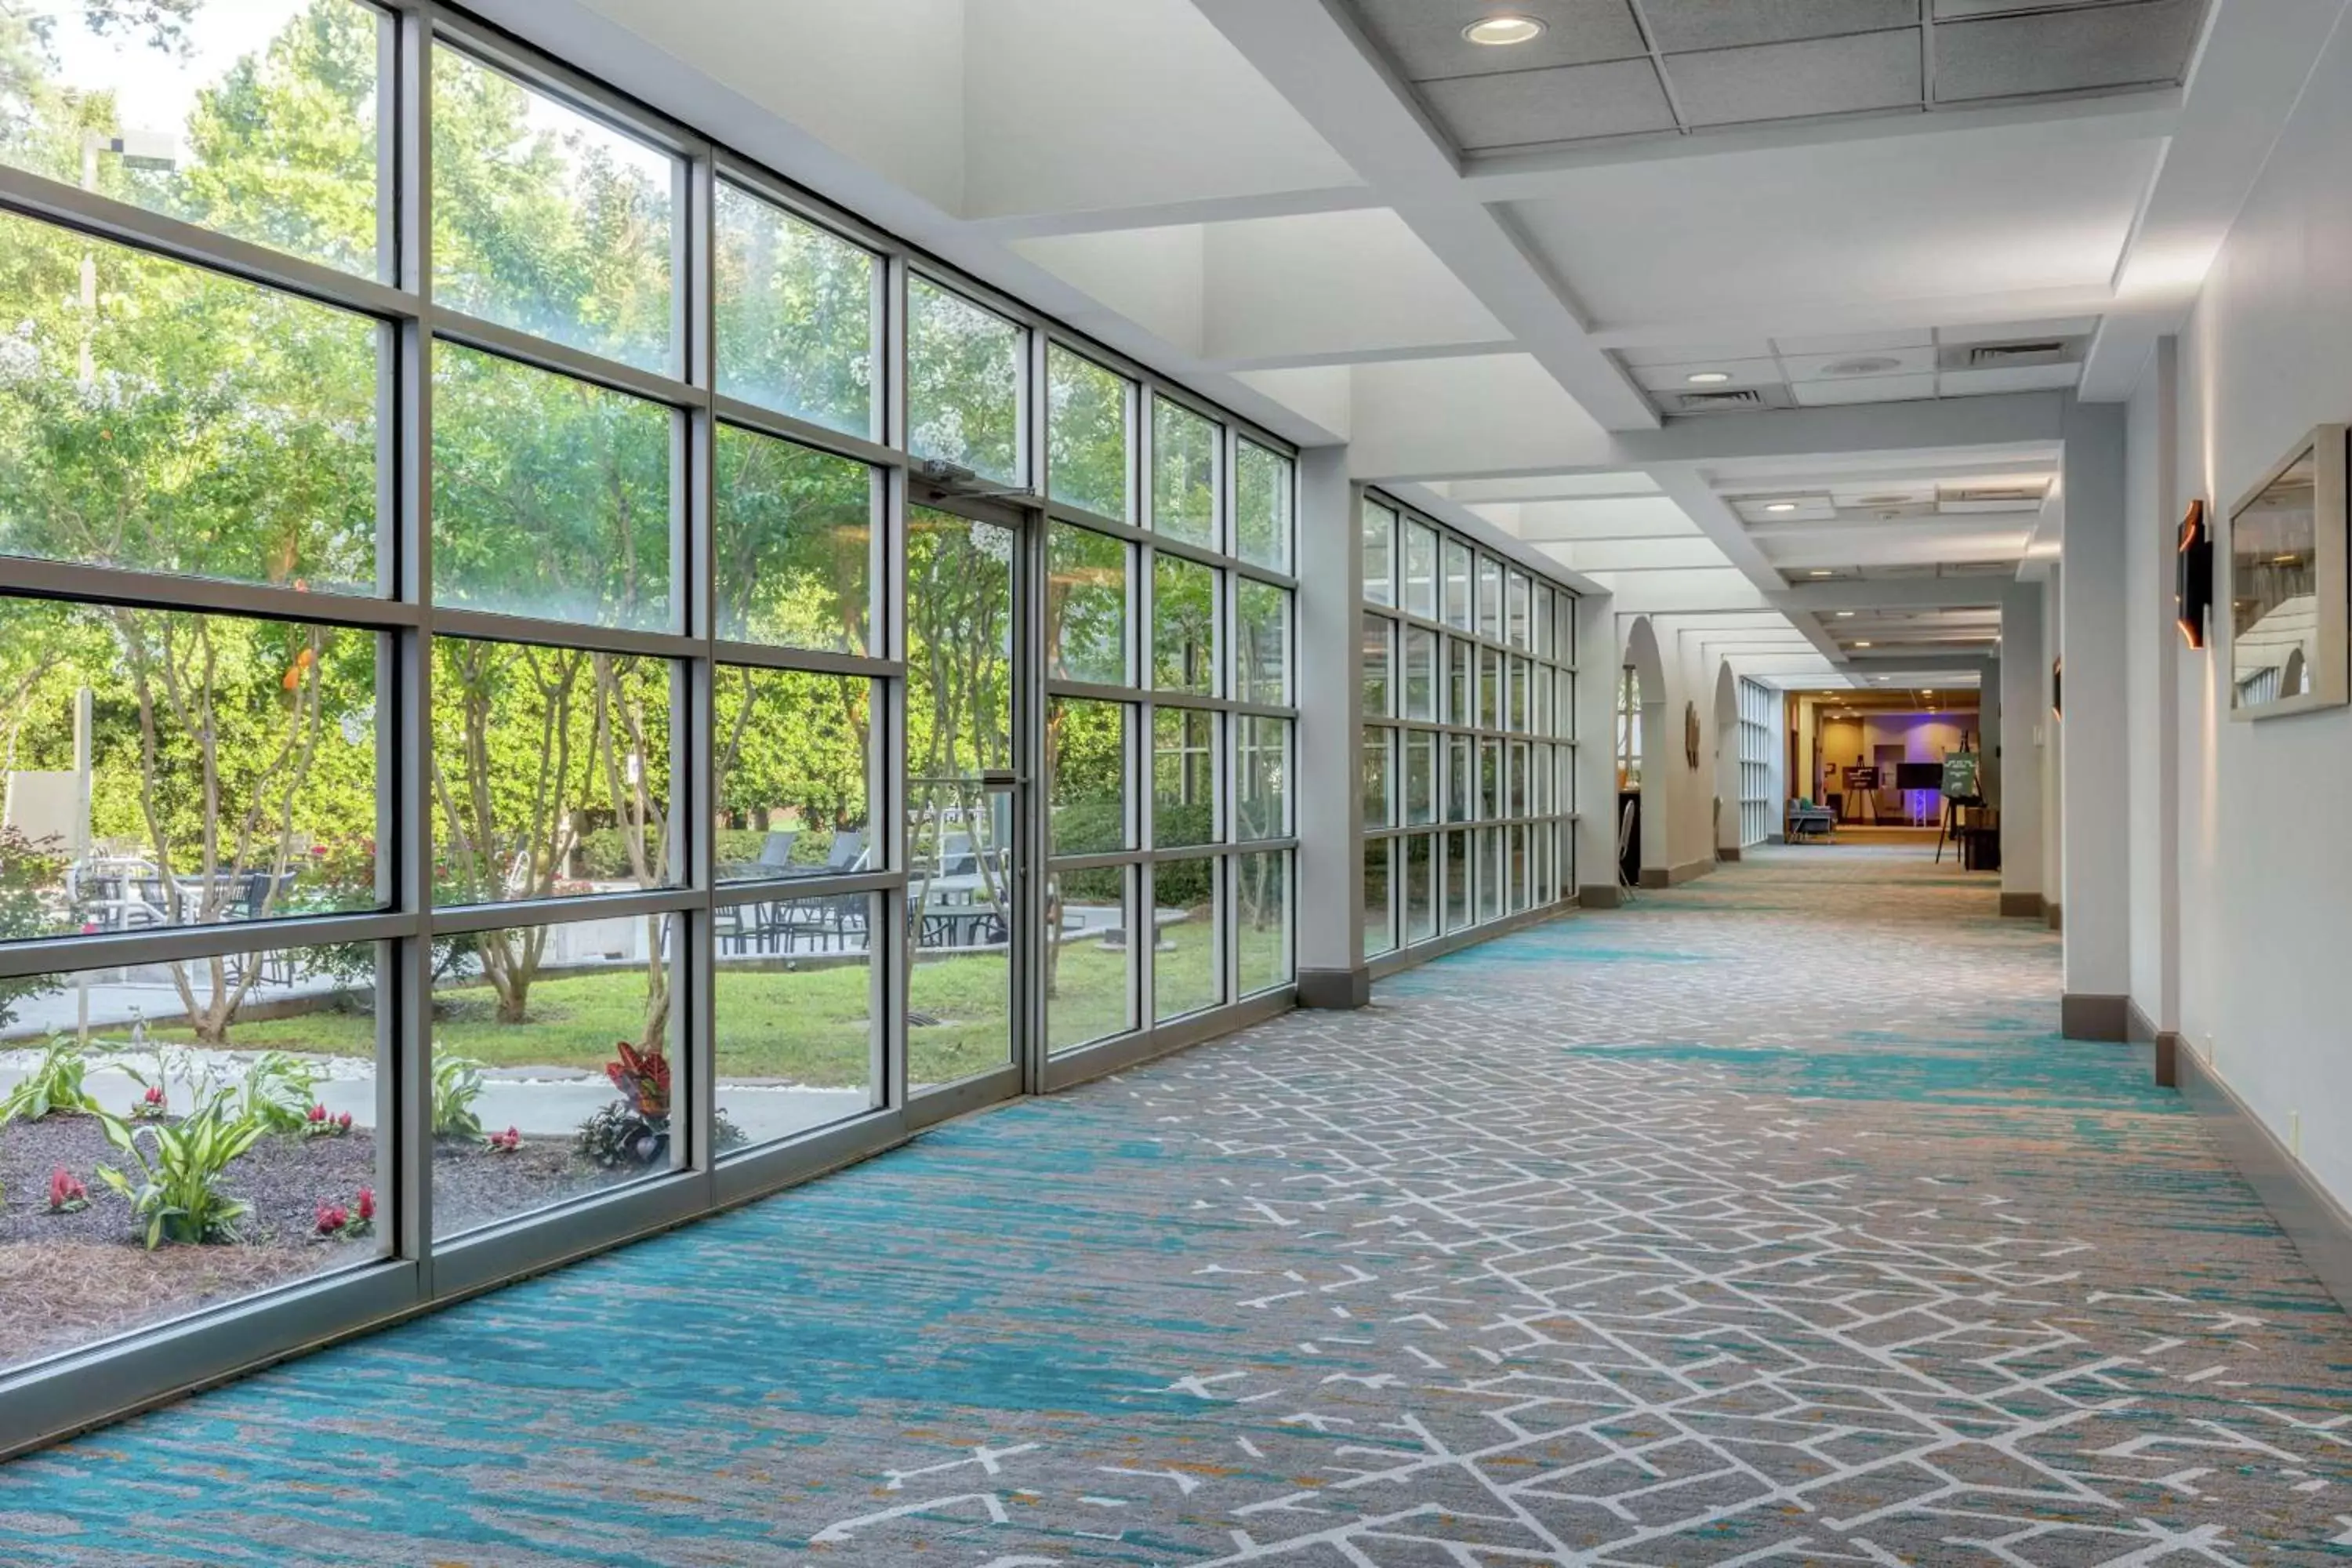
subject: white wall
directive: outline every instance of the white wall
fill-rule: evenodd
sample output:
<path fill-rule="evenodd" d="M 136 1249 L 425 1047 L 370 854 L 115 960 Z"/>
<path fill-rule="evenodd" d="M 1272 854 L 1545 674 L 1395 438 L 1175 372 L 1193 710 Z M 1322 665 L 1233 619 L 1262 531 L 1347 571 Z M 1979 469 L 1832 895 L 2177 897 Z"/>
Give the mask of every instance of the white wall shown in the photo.
<path fill-rule="evenodd" d="M 2126 764 L 2126 682 L 2125 411 L 2114 405 L 2078 405 L 2068 409 L 2063 462 L 2064 521 L 2061 630 L 2063 668 L 2061 842 L 2065 992 L 2074 997 L 2121 998 L 2128 992 L 2130 872 L 2127 858 L 2129 800 L 2133 781 Z"/>
<path fill-rule="evenodd" d="M 2177 753 L 2179 665 L 2184 648 L 2174 616 L 2177 496 L 2177 342 L 2169 336 L 2160 342 L 2126 410 L 2126 562 L 2127 765 L 2132 783 L 2127 813 L 2127 850 L 2133 892 L 2128 910 L 2129 997 L 2148 1027 L 2165 1031 L 2178 1027 L 2179 904 Z"/>
<path fill-rule="evenodd" d="M 2352 963 L 2346 955 L 2352 925 L 2352 708 L 2249 724 L 2227 718 L 2222 647 L 2179 659 L 2179 1016 L 2186 1041 L 2285 1143 L 2298 1142 L 2305 1164 L 2341 1201 L 2352 1203 Z M 2352 32 L 2338 25 L 2210 273 L 2179 345 L 2179 501 L 2200 495 L 2224 510 L 2311 426 L 2352 418 L 2352 184 L 2343 173 L 2352 141 Z"/>

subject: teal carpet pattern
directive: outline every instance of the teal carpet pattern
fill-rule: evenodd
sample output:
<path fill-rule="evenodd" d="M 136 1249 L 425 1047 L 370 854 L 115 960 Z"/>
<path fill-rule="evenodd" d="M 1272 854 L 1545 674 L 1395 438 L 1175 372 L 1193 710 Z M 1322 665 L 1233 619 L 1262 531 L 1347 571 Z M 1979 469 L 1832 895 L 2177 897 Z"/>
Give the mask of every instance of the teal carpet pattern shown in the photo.
<path fill-rule="evenodd" d="M 1769 852 L 1622 910 L 1554 921 L 1387 981 L 1363 1014 L 1299 1014 L 1081 1090 L 970 1119 L 824 1181 L 0 1467 L 0 1564 L 777 1566 L 1469 1568 L 1910 1565 L 2352 1564 L 2352 1328 L 2139 1050 L 2057 1038 L 2057 939 L 1994 914 L 1992 886 L 1902 849 L 1843 847 Z"/>

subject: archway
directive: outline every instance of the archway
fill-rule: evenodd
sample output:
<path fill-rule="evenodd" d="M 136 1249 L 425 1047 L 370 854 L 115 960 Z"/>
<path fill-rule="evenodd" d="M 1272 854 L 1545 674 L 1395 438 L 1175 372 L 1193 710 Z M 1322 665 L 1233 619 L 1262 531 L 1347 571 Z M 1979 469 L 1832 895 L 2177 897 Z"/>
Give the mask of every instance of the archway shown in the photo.
<path fill-rule="evenodd" d="M 1669 865 L 1672 769 L 1680 765 L 1680 726 L 1670 723 L 1664 666 L 1654 626 L 1648 616 L 1636 616 L 1627 625 L 1621 668 L 1616 725 L 1619 784 L 1616 805 L 1621 873 L 1628 885 L 1639 885 L 1645 871 L 1663 877 Z"/>
<path fill-rule="evenodd" d="M 1714 817 L 1713 844 L 1717 860 L 1738 859 L 1742 847 L 1742 790 L 1738 678 L 1727 661 L 1718 667 L 1714 702 L 1713 748 L 1714 757 Z"/>

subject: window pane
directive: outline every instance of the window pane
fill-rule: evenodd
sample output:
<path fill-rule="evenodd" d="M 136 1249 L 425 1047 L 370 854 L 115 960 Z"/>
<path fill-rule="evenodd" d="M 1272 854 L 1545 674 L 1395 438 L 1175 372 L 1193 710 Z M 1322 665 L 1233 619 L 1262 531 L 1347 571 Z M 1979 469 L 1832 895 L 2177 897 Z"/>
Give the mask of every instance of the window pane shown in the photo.
<path fill-rule="evenodd" d="M 1507 801 L 1508 815 L 1514 818 L 1524 818 L 1529 815 L 1528 782 L 1529 754 L 1528 746 L 1523 742 L 1514 742 L 1509 746 L 1509 757 Z"/>
<path fill-rule="evenodd" d="M 1476 863 L 1476 902 L 1477 919 L 1482 923 L 1496 919 L 1502 911 L 1502 888 L 1498 829 L 1490 826 L 1475 830 Z"/>
<path fill-rule="evenodd" d="M 1215 606 L 1220 574 L 1213 569 L 1169 555 L 1154 555 L 1154 684 L 1160 689 L 1211 694 L 1215 682 Z"/>
<path fill-rule="evenodd" d="M 1426 941 L 1436 934 L 1433 837 L 1429 835 L 1414 835 L 1404 841 L 1404 941 L 1409 944 Z"/>
<path fill-rule="evenodd" d="M 1290 984 L 1293 979 L 1289 886 L 1293 858 L 1286 852 L 1240 855 L 1234 862 L 1238 989 L 1243 997 Z"/>
<path fill-rule="evenodd" d="M 1510 913 L 1521 912 L 1528 908 L 1528 858 L 1527 828 L 1520 825 L 1514 825 L 1507 829 L 1507 884 Z"/>
<path fill-rule="evenodd" d="M 883 900 L 868 892 L 807 896 L 722 907 L 714 911 L 716 943 L 712 1006 L 719 1152 L 767 1143 L 860 1114 L 878 1104 L 874 1070 L 876 1044 L 871 939 L 879 927 Z"/>
<path fill-rule="evenodd" d="M 1080 871 L 1055 871 L 1049 876 L 1046 1005 L 1049 1051 L 1058 1053 L 1133 1031 L 1139 1025 L 1135 981 L 1134 913 L 1139 873 L 1136 867 L 1119 867 Z"/>
<path fill-rule="evenodd" d="M 1363 850 L 1363 921 L 1362 952 L 1369 959 L 1392 951 L 1398 946 L 1391 883 L 1394 839 L 1378 838 L 1366 841 Z"/>
<path fill-rule="evenodd" d="M 1156 531 L 1194 544 L 1215 545 L 1217 451 L 1221 432 L 1214 423 L 1163 398 L 1153 399 L 1153 527 Z"/>
<path fill-rule="evenodd" d="M 1468 547 L 1448 537 L 1444 541 L 1442 550 L 1444 572 L 1444 618 L 1448 626 L 1467 632 L 1473 626 L 1472 554 Z"/>
<path fill-rule="evenodd" d="M 1563 666 L 1573 666 L 1576 661 L 1575 636 L 1576 599 L 1572 594 L 1561 593 L 1557 596 L 1555 629 L 1556 657 Z"/>
<path fill-rule="evenodd" d="M 1397 514 L 1367 500 L 1362 505 L 1360 516 L 1363 597 L 1367 603 L 1385 605 L 1394 604 L 1393 556 Z"/>
<path fill-rule="evenodd" d="M 1433 721 L 1436 719 L 1437 686 L 1436 661 L 1438 635 L 1425 627 L 1406 626 L 1403 629 L 1404 696 L 1403 715 L 1409 719 Z"/>
<path fill-rule="evenodd" d="M 0 688 L 6 690 L 6 827 L 0 830 L 0 939 L 199 925 L 379 908 L 376 797 L 379 777 L 375 705 L 380 639 L 372 632 L 186 612 L 0 598 Z M 89 777 L 85 797 L 77 770 L 77 709 L 89 690 Z M 0 1029 L 7 1026 L 6 983 L 0 981 Z"/>
<path fill-rule="evenodd" d="M 866 437 L 877 434 L 874 310 L 876 259 L 868 251 L 722 181 L 716 185 L 713 227 L 718 391 L 822 426 Z"/>
<path fill-rule="evenodd" d="M 1502 754 L 1499 742 L 1490 741 L 1480 742 L 1478 758 L 1479 774 L 1478 778 L 1477 808 L 1479 819 L 1491 821 L 1500 816 L 1502 805 L 1501 791 Z"/>
<path fill-rule="evenodd" d="M 1465 726 L 1475 723 L 1473 661 L 1472 644 L 1450 637 L 1445 639 L 1447 697 L 1444 722 Z"/>
<path fill-rule="evenodd" d="M 867 652 L 875 533 L 882 491 L 877 474 L 865 464 L 721 424 L 716 430 L 713 539 L 717 636 L 727 639 L 863 655 Z"/>
<path fill-rule="evenodd" d="M 1524 574 L 1513 569 L 1507 575 L 1507 639 L 1513 647 L 1524 648 L 1530 646 L 1529 614 L 1530 580 Z"/>
<path fill-rule="evenodd" d="M 1470 834 L 1457 830 L 1443 835 L 1444 863 L 1441 868 L 1445 885 L 1444 930 L 1450 934 L 1470 926 L 1475 872 L 1470 851 Z"/>
<path fill-rule="evenodd" d="M 863 677 L 722 665 L 714 669 L 713 796 L 724 825 L 719 835 L 717 877 L 723 883 L 858 873 L 872 868 L 869 807 L 874 682 Z"/>
<path fill-rule="evenodd" d="M 0 1221 L 0 1267 L 14 1287 L 0 1295 L 0 1371 L 335 1269 L 378 1262 L 395 1231 L 376 1124 L 377 1025 L 373 1013 L 379 947 L 270 949 L 228 957 L 23 976 L 0 984 L 0 1023 L 29 1039 L 18 1067 L 0 1073 L 0 1097 L 26 1090 L 6 1127 L 10 1214 Z M 210 1207 L 136 1210 L 133 1196 L 161 1157 L 157 1138 L 169 1127 L 213 1126 L 247 1147 L 222 1168 Z M 92 1111 L 121 1121 L 136 1148 L 128 1153 L 110 1142 L 105 1123 Z M 62 1170 L 65 1201 L 85 1206 L 48 1213 L 51 1184 Z M 311 1106 L 323 1106 L 330 1131 L 306 1137 Z M 320 1234 L 322 1207 L 343 1211 L 332 1237 Z M 100 1171 L 115 1171 L 131 1191 L 119 1191 Z"/>
<path fill-rule="evenodd" d="M 1479 684 L 1478 727 L 1488 730 L 1499 730 L 1502 719 L 1502 666 L 1500 654 L 1495 649 L 1482 647 L 1479 651 Z"/>
<path fill-rule="evenodd" d="M 1437 737 L 1433 731 L 1414 730 L 1404 732 L 1404 821 L 1409 826 L 1423 825 L 1435 821 Z"/>
<path fill-rule="evenodd" d="M 1244 716 L 1236 718 L 1236 837 L 1244 840 L 1286 837 L 1290 831 L 1287 787 L 1287 767 L 1292 727 L 1288 721 Z"/>
<path fill-rule="evenodd" d="M 1552 620 L 1554 599 L 1553 589 L 1538 582 L 1534 587 L 1531 647 L 1539 658 L 1549 659 L 1554 657 L 1554 635 L 1552 631 Z"/>
<path fill-rule="evenodd" d="M 1367 829 L 1390 826 L 1393 820 L 1393 804 L 1391 791 L 1391 753 L 1395 731 L 1385 727 L 1369 726 L 1363 730 L 1360 759 L 1363 822 Z"/>
<path fill-rule="evenodd" d="M 1217 763 L 1215 744 L 1216 715 L 1206 711 L 1161 707 L 1154 712 L 1154 847 L 1163 848 L 1213 843 L 1219 837 L 1215 792 Z"/>
<path fill-rule="evenodd" d="M 1286 572 L 1290 570 L 1295 488 L 1293 461 L 1244 438 L 1237 443 L 1235 483 L 1236 533 L 1235 552 L 1244 561 Z"/>
<path fill-rule="evenodd" d="M 441 46 L 433 51 L 433 290 L 437 303 L 510 328 L 650 370 L 671 367 L 673 180 L 675 159 L 467 58 Z"/>
<path fill-rule="evenodd" d="M 1109 853 L 1130 847 L 1133 838 L 1127 810 L 1127 731 L 1133 709 L 1125 704 L 1054 698 L 1049 703 L 1046 741 L 1052 854 L 1062 856 Z"/>
<path fill-rule="evenodd" d="M 1048 468 L 1051 498 L 1122 521 L 1129 521 L 1130 384 L 1123 377 L 1054 343 L 1047 350 L 1048 408 Z"/>
<path fill-rule="evenodd" d="M 1159 937 L 1154 957 L 1154 1018 L 1164 1021 L 1217 1005 L 1224 1000 L 1220 974 L 1216 888 L 1220 860 L 1211 858 L 1192 861 L 1160 863 L 1151 868 Z"/>
<path fill-rule="evenodd" d="M 1531 726 L 1531 667 L 1526 658 L 1515 657 L 1509 660 L 1508 729 L 1524 734 Z"/>
<path fill-rule="evenodd" d="M 1286 589 L 1253 580 L 1239 579 L 1236 593 L 1236 640 L 1234 696 L 1241 701 L 1272 705 L 1288 704 L 1289 622 L 1293 595 Z"/>
<path fill-rule="evenodd" d="M 432 1164 L 434 1235 L 446 1237 L 638 1178 L 665 1174 L 683 1162 L 684 1139 L 673 1139 L 672 1107 L 690 1100 L 677 1038 L 671 916 L 656 914 L 495 931 L 453 940 L 446 979 L 436 991 L 436 1129 Z M 510 1152 L 489 1141 L 490 1133 L 516 1136 Z"/>
<path fill-rule="evenodd" d="M 433 468 L 434 593 L 442 605 L 645 631 L 671 629 L 669 454 L 673 415 L 660 405 L 449 343 L 436 344 Z"/>
<path fill-rule="evenodd" d="M 908 280 L 908 447 L 919 456 L 947 460 L 989 479 L 1013 484 L 1024 476 L 1019 437 L 1024 331 L 1014 323 L 918 276 Z"/>
<path fill-rule="evenodd" d="M 1404 607 L 1416 616 L 1435 620 L 1438 613 L 1438 536 L 1436 531 L 1425 524 L 1407 519 L 1404 538 Z"/>
<path fill-rule="evenodd" d="M 1490 641 L 1501 640 L 1503 624 L 1503 571 L 1499 563 L 1492 558 L 1481 556 L 1478 561 L 1477 609 L 1479 636 Z"/>
<path fill-rule="evenodd" d="M 669 662 L 647 658 L 445 637 L 434 642 L 432 776 L 438 811 L 435 824 L 436 904 L 488 903 L 676 885 L 670 797 L 670 721 L 676 669 Z M 528 988 L 539 963 L 524 934 L 514 964 L 493 964 L 491 983 Z"/>
<path fill-rule="evenodd" d="M 338 268 L 373 278 L 378 273 L 378 37 L 390 22 L 358 4 L 258 0 L 207 6 L 93 5 L 85 0 L 15 0 L 0 16 L 0 50 L 7 55 L 6 113 L 0 113 L 0 162 Z"/>
<path fill-rule="evenodd" d="M 1046 634 L 1054 679 L 1111 685 L 1128 684 L 1127 632 L 1129 617 L 1127 578 L 1129 546 L 1122 540 L 1057 521 L 1050 526 L 1047 593 L 1045 597 Z"/>
<path fill-rule="evenodd" d="M 1467 822 L 1474 816 L 1475 773 L 1475 742 L 1466 735 L 1448 736 L 1446 778 L 1446 820 L 1451 823 Z"/>
<path fill-rule="evenodd" d="M 1393 623 L 1385 616 L 1366 613 L 1361 617 L 1361 675 L 1363 715 L 1368 718 L 1387 717 L 1392 712 L 1391 667 L 1393 659 Z"/>
<path fill-rule="evenodd" d="M 101 565 L 361 595 L 376 591 L 376 411 L 379 328 L 353 315 L 16 217 L 0 219 L 0 552 Z M 98 287 L 94 308 L 79 303 L 85 258 Z"/>

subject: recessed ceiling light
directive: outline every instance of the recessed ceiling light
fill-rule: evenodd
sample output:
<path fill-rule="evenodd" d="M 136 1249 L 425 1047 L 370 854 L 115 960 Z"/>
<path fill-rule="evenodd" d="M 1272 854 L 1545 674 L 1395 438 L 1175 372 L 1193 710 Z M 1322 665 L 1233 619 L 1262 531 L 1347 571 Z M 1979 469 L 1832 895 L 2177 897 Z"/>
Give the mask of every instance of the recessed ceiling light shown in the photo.
<path fill-rule="evenodd" d="M 1837 618 L 1853 618 L 1856 613 L 1852 611 L 1836 612 Z"/>
<path fill-rule="evenodd" d="M 1545 31 L 1545 24 L 1538 18 L 1516 15 L 1497 15 L 1481 18 L 1465 27 L 1462 36 L 1474 44 L 1491 47 L 1501 47 L 1523 44 L 1533 40 Z"/>
<path fill-rule="evenodd" d="M 1766 505 L 1763 510 L 1769 513 L 1789 513 L 1798 510 L 1798 503 L 1791 501 L 1775 501 Z"/>
<path fill-rule="evenodd" d="M 1730 373 L 1710 370 L 1691 373 L 1686 377 L 1686 382 L 1692 384 L 1711 385 L 1727 383 L 1732 379 Z"/>
<path fill-rule="evenodd" d="M 1866 648 L 1873 646 L 1872 642 L 1865 640 L 1857 640 L 1853 646 L 1858 648 Z"/>
<path fill-rule="evenodd" d="M 1813 577 L 1828 577 L 1833 575 L 1832 572 L 1827 569 L 1813 569 L 1808 574 Z"/>

